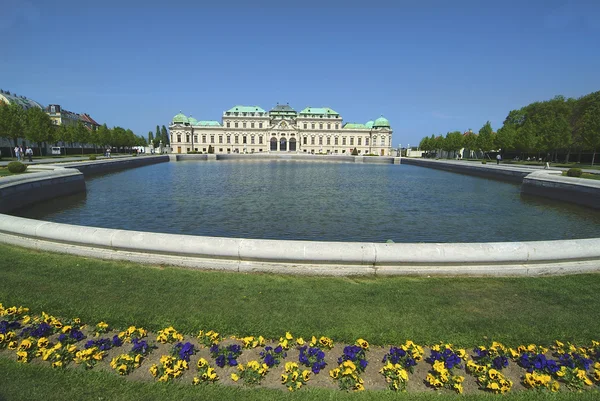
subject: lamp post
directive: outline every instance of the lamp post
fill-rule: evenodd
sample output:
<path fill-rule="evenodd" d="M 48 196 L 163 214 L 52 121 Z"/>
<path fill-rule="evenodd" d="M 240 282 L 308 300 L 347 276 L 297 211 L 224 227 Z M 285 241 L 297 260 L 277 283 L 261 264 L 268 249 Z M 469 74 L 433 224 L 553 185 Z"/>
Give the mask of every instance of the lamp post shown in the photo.
<path fill-rule="evenodd" d="M 371 153 L 372 140 L 372 133 L 373 127 L 370 128 L 369 145 L 369 156 L 372 152 Z"/>

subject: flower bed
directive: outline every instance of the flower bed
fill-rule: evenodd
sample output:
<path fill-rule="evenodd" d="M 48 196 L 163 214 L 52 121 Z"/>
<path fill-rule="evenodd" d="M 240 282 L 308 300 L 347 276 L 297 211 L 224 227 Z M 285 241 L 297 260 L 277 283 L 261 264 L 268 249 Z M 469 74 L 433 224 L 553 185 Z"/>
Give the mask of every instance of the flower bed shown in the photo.
<path fill-rule="evenodd" d="M 154 334 L 133 325 L 119 332 L 105 322 L 89 325 L 77 319 L 64 319 L 44 313 L 34 315 L 25 307 L 4 307 L 0 303 L 0 354 L 24 364 L 36 360 L 53 368 L 96 369 L 99 365 L 112 368 L 117 375 L 162 382 L 178 381 L 196 385 L 208 385 L 217 382 L 227 385 L 278 386 L 283 390 L 297 391 L 309 386 L 336 386 L 345 391 L 358 391 L 388 388 L 393 391 L 437 391 L 457 393 L 483 391 L 499 394 L 514 391 L 579 391 L 600 388 L 600 341 L 583 346 L 557 341 L 549 347 L 533 344 L 510 348 L 498 342 L 491 342 L 466 349 L 443 343 L 424 347 L 409 341 L 384 348 L 370 346 L 367 340 L 359 339 L 353 344 L 336 344 L 329 337 L 296 338 L 288 332 L 277 340 L 269 340 L 261 336 L 225 337 L 214 331 L 202 331 L 196 336 L 187 336 L 170 326 Z M 319 374 L 327 366 L 329 375 Z"/>

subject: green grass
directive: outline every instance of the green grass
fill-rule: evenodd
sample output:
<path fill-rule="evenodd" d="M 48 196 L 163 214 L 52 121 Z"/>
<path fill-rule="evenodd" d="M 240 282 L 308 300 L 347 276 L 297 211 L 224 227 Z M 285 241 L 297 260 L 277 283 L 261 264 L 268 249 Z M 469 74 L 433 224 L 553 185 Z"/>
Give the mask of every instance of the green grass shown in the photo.
<path fill-rule="evenodd" d="M 100 401 L 143 400 L 177 401 L 184 400 L 308 400 L 320 401 L 325 400 L 413 400 L 417 401 L 444 400 L 473 400 L 534 401 L 551 400 L 555 401 L 596 400 L 600 397 L 599 391 L 588 391 L 581 393 L 540 393 L 529 391 L 509 393 L 502 396 L 486 394 L 456 395 L 447 392 L 437 393 L 432 392 L 396 394 L 390 391 L 369 391 L 361 393 L 347 393 L 336 390 L 308 387 L 298 392 L 292 393 L 274 389 L 229 387 L 218 384 L 198 387 L 176 383 L 166 384 L 128 381 L 111 373 L 106 372 L 69 369 L 62 371 L 31 364 L 22 364 L 0 358 L 0 401 L 33 400 L 55 401 L 74 400 L 96 400 Z"/>
<path fill-rule="evenodd" d="M 145 266 L 132 263 L 103 261 L 35 251 L 0 244 L 0 301 L 5 305 L 25 305 L 38 313 L 44 311 L 63 318 L 78 317 L 91 324 L 104 319 L 117 328 L 124 328 L 132 324 L 156 331 L 170 325 L 185 333 L 195 333 L 200 329 L 214 329 L 226 335 L 261 335 L 275 339 L 288 330 L 297 336 L 326 335 L 337 341 L 351 342 L 360 337 L 379 345 L 394 344 L 409 339 L 424 345 L 445 341 L 465 346 L 474 346 L 489 338 L 514 346 L 524 343 L 550 344 L 556 339 L 584 344 L 600 336 L 600 311 L 597 307 L 597 298 L 600 291 L 600 274 L 528 278 L 393 277 L 367 278 L 304 277 L 195 271 L 168 267 Z"/>
<path fill-rule="evenodd" d="M 0 167 L 0 177 L 16 175 L 20 174 L 24 174 L 28 172 L 26 171 L 22 173 L 12 173 L 5 167 Z"/>

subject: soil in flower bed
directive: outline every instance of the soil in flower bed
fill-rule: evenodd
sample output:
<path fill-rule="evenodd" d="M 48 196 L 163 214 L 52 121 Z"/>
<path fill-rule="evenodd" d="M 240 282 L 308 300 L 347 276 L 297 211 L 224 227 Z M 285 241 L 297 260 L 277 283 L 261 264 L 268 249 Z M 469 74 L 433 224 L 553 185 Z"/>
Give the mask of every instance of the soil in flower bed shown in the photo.
<path fill-rule="evenodd" d="M 216 371 L 219 377 L 218 384 L 228 386 L 244 386 L 243 381 L 234 382 L 231 377 L 232 373 L 239 373 L 238 367 L 229 367 L 219 368 L 209 352 L 209 348 L 189 335 L 182 341 L 191 343 L 198 352 L 190 357 L 189 368 L 178 378 L 172 381 L 189 385 L 197 374 L 196 364 L 200 358 L 205 358 Z M 127 380 L 140 382 L 155 381 L 149 370 L 150 366 L 160 363 L 161 356 L 170 355 L 174 344 L 162 344 L 157 342 L 155 334 L 150 333 L 143 339 L 155 347 L 149 355 L 145 357 L 139 368 L 135 369 L 123 378 Z M 369 347 L 367 353 L 368 367 L 360 376 L 364 381 L 364 389 L 385 391 L 388 387 L 384 377 L 379 372 L 383 365 L 383 359 L 390 347 Z M 338 389 L 338 383 L 329 376 L 329 371 L 338 366 L 338 357 L 342 355 L 345 344 L 335 344 L 332 349 L 325 350 L 326 367 L 318 374 L 311 374 L 310 379 L 306 386 L 333 389 Z M 294 341 L 290 341 L 290 348 L 287 352 L 287 357 L 283 359 L 279 365 L 271 368 L 261 382 L 260 387 L 269 388 L 287 391 L 281 383 L 281 377 L 286 362 L 298 362 L 299 352 Z M 415 366 L 414 373 L 409 375 L 407 391 L 412 393 L 423 392 L 435 392 L 436 390 L 425 385 L 425 379 L 432 366 L 424 360 L 430 355 L 430 349 L 424 346 L 424 359 Z M 94 370 L 111 372 L 115 376 L 119 375 L 109 365 L 112 358 L 129 351 L 132 345 L 124 342 L 123 345 L 111 348 L 105 357 L 94 366 Z M 520 381 L 525 371 L 513 361 L 501 373 L 513 382 L 512 392 L 526 390 Z M 465 394 L 484 393 L 478 387 L 474 376 L 466 372 L 463 367 L 458 373 L 465 377 L 463 384 Z M 264 348 L 260 346 L 252 349 L 243 349 L 242 353 L 237 359 L 238 364 L 245 364 L 252 360 L 260 360 L 260 353 Z M 81 350 L 86 342 L 92 339 L 111 338 L 120 332 L 112 331 L 95 338 L 93 330 L 87 326 L 82 329 L 87 338 L 74 344 Z M 18 358 L 14 350 L 5 349 L 0 351 L 0 357 L 14 361 Z M 52 369 L 50 363 L 38 357 L 32 359 L 29 363 L 42 366 Z M 228 338 L 218 344 L 223 347 L 232 344 L 242 345 L 240 340 Z M 72 362 L 65 368 L 83 370 L 84 367 Z M 54 334 L 48 337 L 51 343 L 57 343 L 59 334 Z M 265 344 L 275 347 L 279 343 L 272 341 Z M 443 389 L 436 392 L 450 394 L 450 390 Z M 563 387 L 560 391 L 569 391 Z M 301 364 L 301 369 L 305 369 Z"/>

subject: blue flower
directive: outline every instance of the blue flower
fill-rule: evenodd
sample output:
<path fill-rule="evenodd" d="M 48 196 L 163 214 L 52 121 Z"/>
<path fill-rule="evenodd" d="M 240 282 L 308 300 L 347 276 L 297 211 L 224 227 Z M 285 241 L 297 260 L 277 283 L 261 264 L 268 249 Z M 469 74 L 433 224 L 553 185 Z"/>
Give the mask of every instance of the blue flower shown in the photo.
<path fill-rule="evenodd" d="M 112 339 L 112 344 L 114 347 L 118 347 L 122 345 L 123 343 L 121 339 L 118 335 L 114 335 Z"/>

